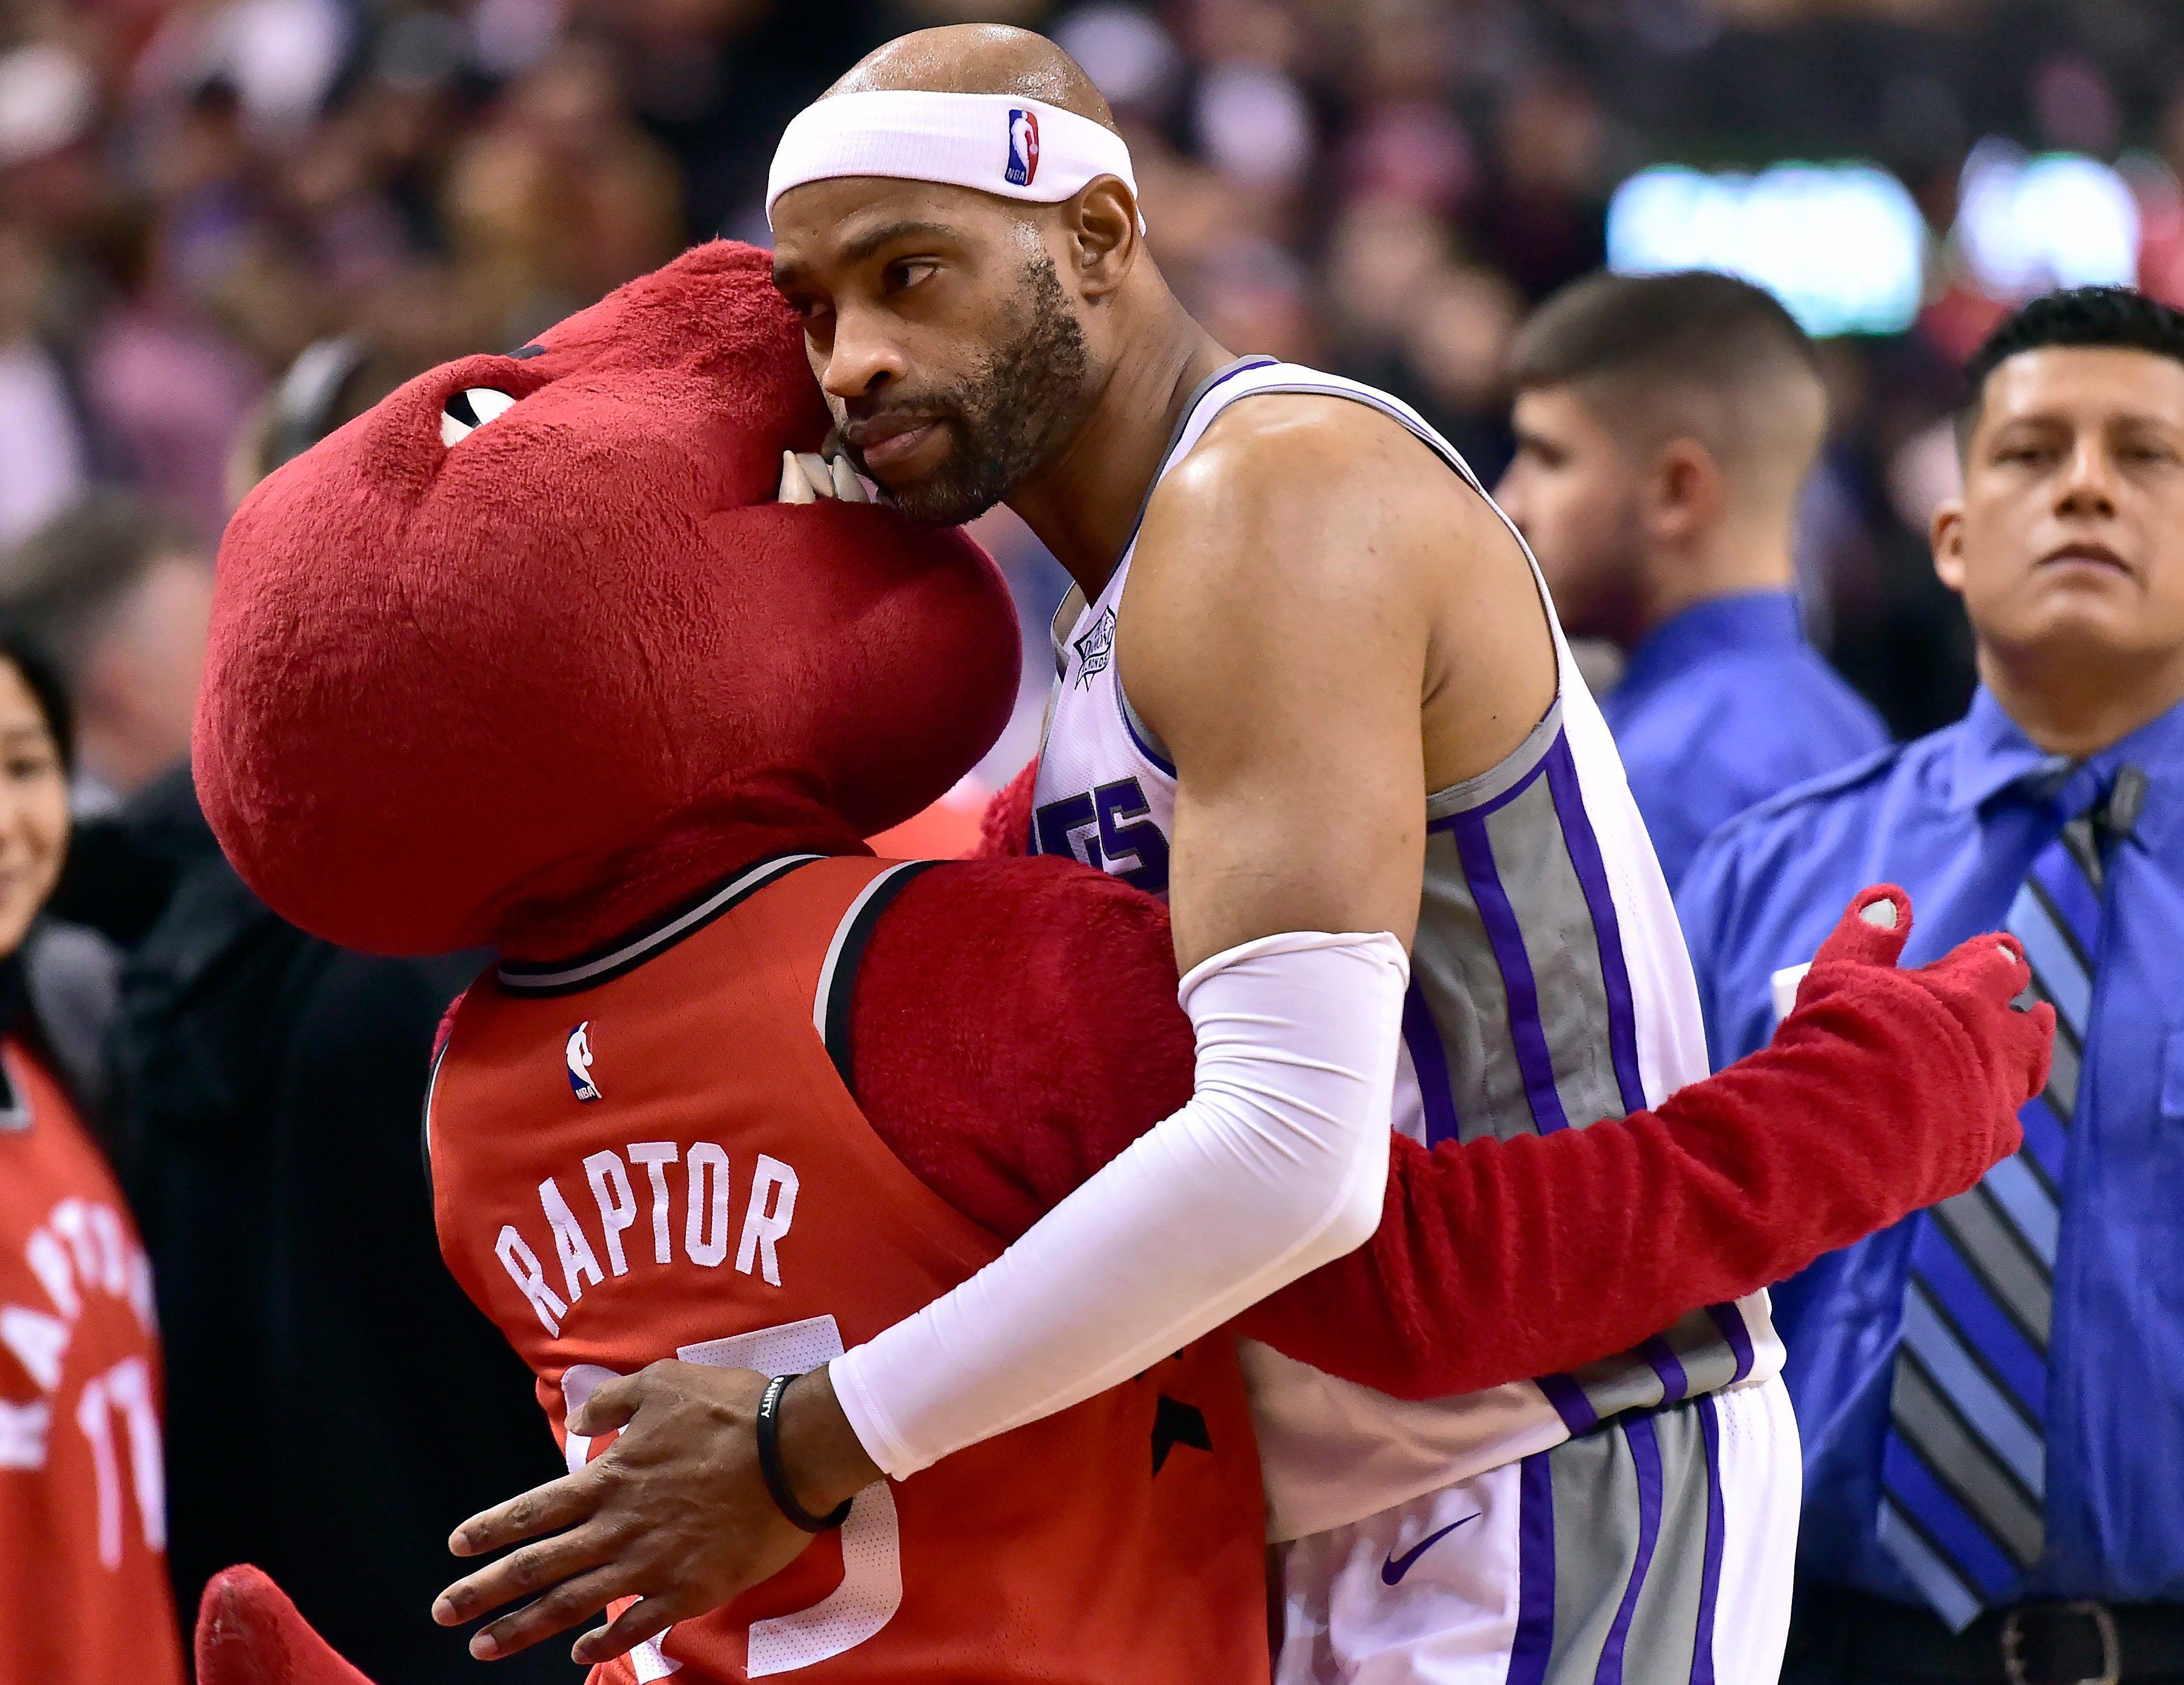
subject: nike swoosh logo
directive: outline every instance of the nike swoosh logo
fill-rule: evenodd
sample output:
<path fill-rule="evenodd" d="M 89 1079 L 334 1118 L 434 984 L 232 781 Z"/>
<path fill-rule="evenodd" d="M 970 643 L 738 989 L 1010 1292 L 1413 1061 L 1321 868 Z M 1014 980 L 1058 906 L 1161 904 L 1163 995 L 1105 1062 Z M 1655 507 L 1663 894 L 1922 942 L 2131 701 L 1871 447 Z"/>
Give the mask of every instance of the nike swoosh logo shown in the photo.
<path fill-rule="evenodd" d="M 1391 1554 L 1384 1562 L 1380 1571 L 1381 1577 L 1384 1584 L 1392 1587 L 1400 1582 L 1424 1554 L 1446 1536 L 1468 1522 L 1479 1519 L 1479 1514 L 1474 1513 L 1429 1534 L 1399 1557 Z"/>

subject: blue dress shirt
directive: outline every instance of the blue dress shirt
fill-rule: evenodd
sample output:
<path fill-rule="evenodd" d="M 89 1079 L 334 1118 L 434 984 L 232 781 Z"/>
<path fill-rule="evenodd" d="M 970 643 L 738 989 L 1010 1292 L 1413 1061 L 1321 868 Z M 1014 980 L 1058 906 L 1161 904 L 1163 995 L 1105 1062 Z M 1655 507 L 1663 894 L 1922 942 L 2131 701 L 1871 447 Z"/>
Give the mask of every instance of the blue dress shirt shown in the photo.
<path fill-rule="evenodd" d="M 1600 702 L 1668 884 L 1675 887 L 1702 841 L 1725 821 L 1763 800 L 1885 746 L 1891 739 L 1879 716 L 1804 639 L 1794 595 L 1784 589 L 1701 600 L 1652 630 L 1633 651 L 1622 679 Z"/>
<path fill-rule="evenodd" d="M 2070 1135 L 2056 1275 L 2047 1445 L 2048 1548 L 2027 1595 L 2184 1602 L 2184 704 L 2092 759 L 2104 783 L 2130 762 L 2152 780 L 2142 813 L 2109 853 L 2086 1079 Z M 2014 893 L 2059 818 L 2037 790 L 2064 762 L 2042 755 L 1983 688 L 1959 723 L 1792 791 L 1730 823 L 1701 851 L 1678 896 L 1717 1067 L 1766 1043 L 1775 1024 L 1770 979 L 1777 969 L 1808 962 L 1858 888 L 1891 880 L 1909 890 L 1915 919 L 1903 964 L 1929 962 L 1971 935 L 2001 928 Z M 1821 1260 L 1775 1292 L 1775 1322 L 1789 1348 L 1788 1380 L 1803 1437 L 1806 1487 L 1801 1559 L 1819 1578 L 1914 1604 L 1918 1598 L 1875 1536 L 1880 1454 L 1914 1225 L 1907 1222 Z"/>

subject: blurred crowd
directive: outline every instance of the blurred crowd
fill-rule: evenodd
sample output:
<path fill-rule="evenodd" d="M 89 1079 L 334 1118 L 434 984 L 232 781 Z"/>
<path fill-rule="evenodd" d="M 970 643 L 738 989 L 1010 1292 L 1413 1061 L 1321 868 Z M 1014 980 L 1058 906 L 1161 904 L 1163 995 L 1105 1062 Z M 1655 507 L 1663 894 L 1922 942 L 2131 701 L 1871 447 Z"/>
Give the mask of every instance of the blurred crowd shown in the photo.
<path fill-rule="evenodd" d="M 339 418 L 421 367 L 470 349 L 504 348 L 705 235 L 765 236 L 758 193 L 779 126 L 866 47 L 907 27 L 977 15 L 1048 28 L 1092 70 L 1129 131 L 1157 255 L 1225 343 L 1334 366 L 1408 396 L 1493 478 L 1507 456 L 1504 350 L 1529 304 L 1602 259 L 1604 205 L 1619 180 L 1659 158 L 1752 164 L 1790 157 L 1873 157 L 1905 179 L 1937 231 L 1947 228 L 1967 148 L 1987 134 L 2111 156 L 2132 146 L 2184 163 L 2184 21 L 2153 0 L 1195 0 L 1141 8 L 1108 0 L 17 0 L 0 25 L 0 544 L 15 542 L 95 482 L 122 481 L 210 539 L 258 462 L 312 415 Z M 1923 523 L 1951 468 L 1931 426 L 1953 395 L 1953 369 L 2002 309 L 1958 283 L 1944 247 L 1928 310 L 1910 335 L 1829 346 L 1836 433 L 1802 522 L 1803 595 L 1814 633 L 1900 734 L 1953 718 L 1970 686 L 1966 639 L 1925 566 Z M 998 525 L 994 538 L 1037 622 L 1062 583 L 1018 532 Z M 1037 710 L 1028 706 L 988 770 L 1028 755 Z"/>

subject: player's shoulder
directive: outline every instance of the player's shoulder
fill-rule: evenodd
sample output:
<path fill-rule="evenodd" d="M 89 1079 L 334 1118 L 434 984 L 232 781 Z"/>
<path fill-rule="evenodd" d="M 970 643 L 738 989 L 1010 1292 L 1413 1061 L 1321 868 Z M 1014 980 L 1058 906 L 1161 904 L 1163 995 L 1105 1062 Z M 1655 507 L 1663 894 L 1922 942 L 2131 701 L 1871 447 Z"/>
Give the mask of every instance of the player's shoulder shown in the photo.
<path fill-rule="evenodd" d="M 1368 494 L 1376 506 L 1402 503 L 1407 490 L 1418 495 L 1466 494 L 1464 500 L 1484 510 L 1484 503 L 1440 458 L 1431 444 L 1394 413 L 1343 388 L 1250 392 L 1228 403 L 1209 423 L 1194 449 L 1172 470 L 1163 484 L 1168 506 L 1220 501 L 1279 508 L 1352 493 Z"/>
<path fill-rule="evenodd" d="M 1490 503 L 1403 421 L 1371 405 L 1333 391 L 1253 393 L 1228 405 L 1156 487 L 1149 501 L 1133 566 L 1133 591 L 1160 595 L 1162 612 L 1195 622 L 1203 615 L 1267 617 L 1294 636 L 1297 616 L 1334 636 L 1360 617 L 1428 612 L 1473 558 L 1505 560 L 1518 553 Z"/>

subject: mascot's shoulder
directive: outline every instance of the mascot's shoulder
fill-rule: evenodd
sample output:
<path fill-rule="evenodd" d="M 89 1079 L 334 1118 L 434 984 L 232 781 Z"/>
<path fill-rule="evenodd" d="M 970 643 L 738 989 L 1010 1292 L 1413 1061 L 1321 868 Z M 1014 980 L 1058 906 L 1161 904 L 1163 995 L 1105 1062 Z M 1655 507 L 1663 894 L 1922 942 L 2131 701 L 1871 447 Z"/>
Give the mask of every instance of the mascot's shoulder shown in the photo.
<path fill-rule="evenodd" d="M 1145 1129 L 1189 1100 L 1195 1056 L 1191 1024 L 1177 1003 L 1177 974 L 1166 907 L 1118 880 L 1071 861 L 1032 858 L 947 862 L 911 879 L 876 923 L 854 982 L 850 1037 L 853 1092 L 876 1132 L 931 1189 L 998 1235 L 1014 1235 Z"/>
<path fill-rule="evenodd" d="M 1051 856 L 949 861 L 915 878 L 895 900 L 876 928 L 867 963 L 889 952 L 973 979 L 1006 979 L 1010 1007 L 1017 1010 L 1031 979 L 1022 974 L 1089 973 L 1107 979 L 1143 976 L 1160 982 L 1165 999 L 1173 1003 L 1177 978 L 1166 906 L 1106 873 Z"/>
<path fill-rule="evenodd" d="M 912 879 L 873 928 L 855 985 L 855 1035 L 860 1078 L 883 1076 L 866 1056 L 916 1061 L 931 1080 L 986 1086 L 1007 1072 L 1028 1084 L 1084 1080 L 1107 1068 L 1191 1043 L 1190 1026 L 1177 1004 L 1177 974 L 1167 910 L 1161 903 L 1106 874 L 1072 862 L 1043 857 L 948 862 Z"/>

